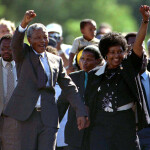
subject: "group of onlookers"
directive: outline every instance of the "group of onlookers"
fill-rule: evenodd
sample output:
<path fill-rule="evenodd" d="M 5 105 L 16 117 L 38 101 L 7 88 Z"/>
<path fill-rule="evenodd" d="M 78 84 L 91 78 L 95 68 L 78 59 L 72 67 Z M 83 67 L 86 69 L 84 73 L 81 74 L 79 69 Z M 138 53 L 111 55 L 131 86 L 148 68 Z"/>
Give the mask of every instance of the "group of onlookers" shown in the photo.
<path fill-rule="evenodd" d="M 150 39 L 147 43 L 148 55 L 147 54 L 144 42 L 148 27 L 150 6 L 142 5 L 139 10 L 142 16 L 141 25 L 138 32 L 133 32 L 127 33 L 124 37 L 121 33 L 112 32 L 112 27 L 108 24 L 101 24 L 98 30 L 95 21 L 91 19 L 83 19 L 80 23 L 80 29 L 82 36 L 75 38 L 72 45 L 63 44 L 63 31 L 61 25 L 55 23 L 51 23 L 46 26 L 40 23 L 35 23 L 28 26 L 31 21 L 36 17 L 36 13 L 32 10 L 27 10 L 20 24 L 15 30 L 15 25 L 10 21 L 3 19 L 0 20 L 0 93 L 0 149 L 3 150 L 96 150 L 150 150 L 150 61 L 147 56 L 150 56 Z M 27 31 L 28 44 L 24 42 L 25 31 Z"/>

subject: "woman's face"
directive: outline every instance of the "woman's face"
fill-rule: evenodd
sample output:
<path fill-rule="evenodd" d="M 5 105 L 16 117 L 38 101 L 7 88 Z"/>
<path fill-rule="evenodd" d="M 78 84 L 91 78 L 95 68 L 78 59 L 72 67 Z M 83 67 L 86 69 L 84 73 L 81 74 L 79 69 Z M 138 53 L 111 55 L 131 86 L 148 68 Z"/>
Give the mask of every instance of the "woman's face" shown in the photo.
<path fill-rule="evenodd" d="M 121 46 L 117 45 L 119 46 L 111 46 L 108 50 L 108 52 L 106 56 L 107 56 L 106 59 L 108 66 L 109 69 L 117 68 L 121 63 L 124 57 L 124 52 Z"/>
<path fill-rule="evenodd" d="M 82 63 L 83 67 L 82 65 L 84 71 L 87 72 L 88 72 L 94 68 L 100 63 L 100 59 L 96 59 L 94 54 L 91 52 L 87 51 L 83 51 L 81 58 L 82 59 Z"/>

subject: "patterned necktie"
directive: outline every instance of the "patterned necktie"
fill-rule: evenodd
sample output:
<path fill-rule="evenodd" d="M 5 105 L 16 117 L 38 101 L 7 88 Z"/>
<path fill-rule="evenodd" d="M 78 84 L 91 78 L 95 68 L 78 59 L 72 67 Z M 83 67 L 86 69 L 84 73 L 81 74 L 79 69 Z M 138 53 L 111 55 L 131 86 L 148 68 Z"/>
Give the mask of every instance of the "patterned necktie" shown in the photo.
<path fill-rule="evenodd" d="M 8 62 L 6 66 L 7 70 L 7 89 L 5 101 L 5 104 L 7 104 L 13 92 L 15 86 L 14 83 L 14 76 L 12 68 L 12 66 L 11 62 Z"/>
<path fill-rule="evenodd" d="M 41 89 L 46 87 L 46 82 L 47 84 L 48 79 L 43 67 L 42 66 L 40 58 L 43 56 L 39 55 L 38 56 L 39 60 L 38 58 L 39 61 L 38 62 L 37 74 L 38 80 L 38 89 Z"/>

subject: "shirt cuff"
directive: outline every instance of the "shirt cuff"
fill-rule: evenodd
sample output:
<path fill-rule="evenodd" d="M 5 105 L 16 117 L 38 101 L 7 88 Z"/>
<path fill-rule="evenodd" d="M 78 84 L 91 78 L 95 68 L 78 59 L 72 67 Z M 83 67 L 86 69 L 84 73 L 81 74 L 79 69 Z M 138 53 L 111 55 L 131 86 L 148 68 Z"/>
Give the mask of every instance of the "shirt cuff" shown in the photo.
<path fill-rule="evenodd" d="M 20 32 L 25 32 L 27 28 L 26 26 L 26 28 L 22 28 L 21 25 L 19 25 L 18 30 Z"/>

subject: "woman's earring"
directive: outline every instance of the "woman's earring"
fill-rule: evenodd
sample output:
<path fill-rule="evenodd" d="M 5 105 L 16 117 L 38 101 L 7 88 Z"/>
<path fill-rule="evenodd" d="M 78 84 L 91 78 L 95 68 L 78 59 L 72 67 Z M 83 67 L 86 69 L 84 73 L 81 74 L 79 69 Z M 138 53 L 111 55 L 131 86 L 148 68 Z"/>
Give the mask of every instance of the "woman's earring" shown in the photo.
<path fill-rule="evenodd" d="M 105 56 L 105 60 L 107 60 L 107 56 Z"/>

